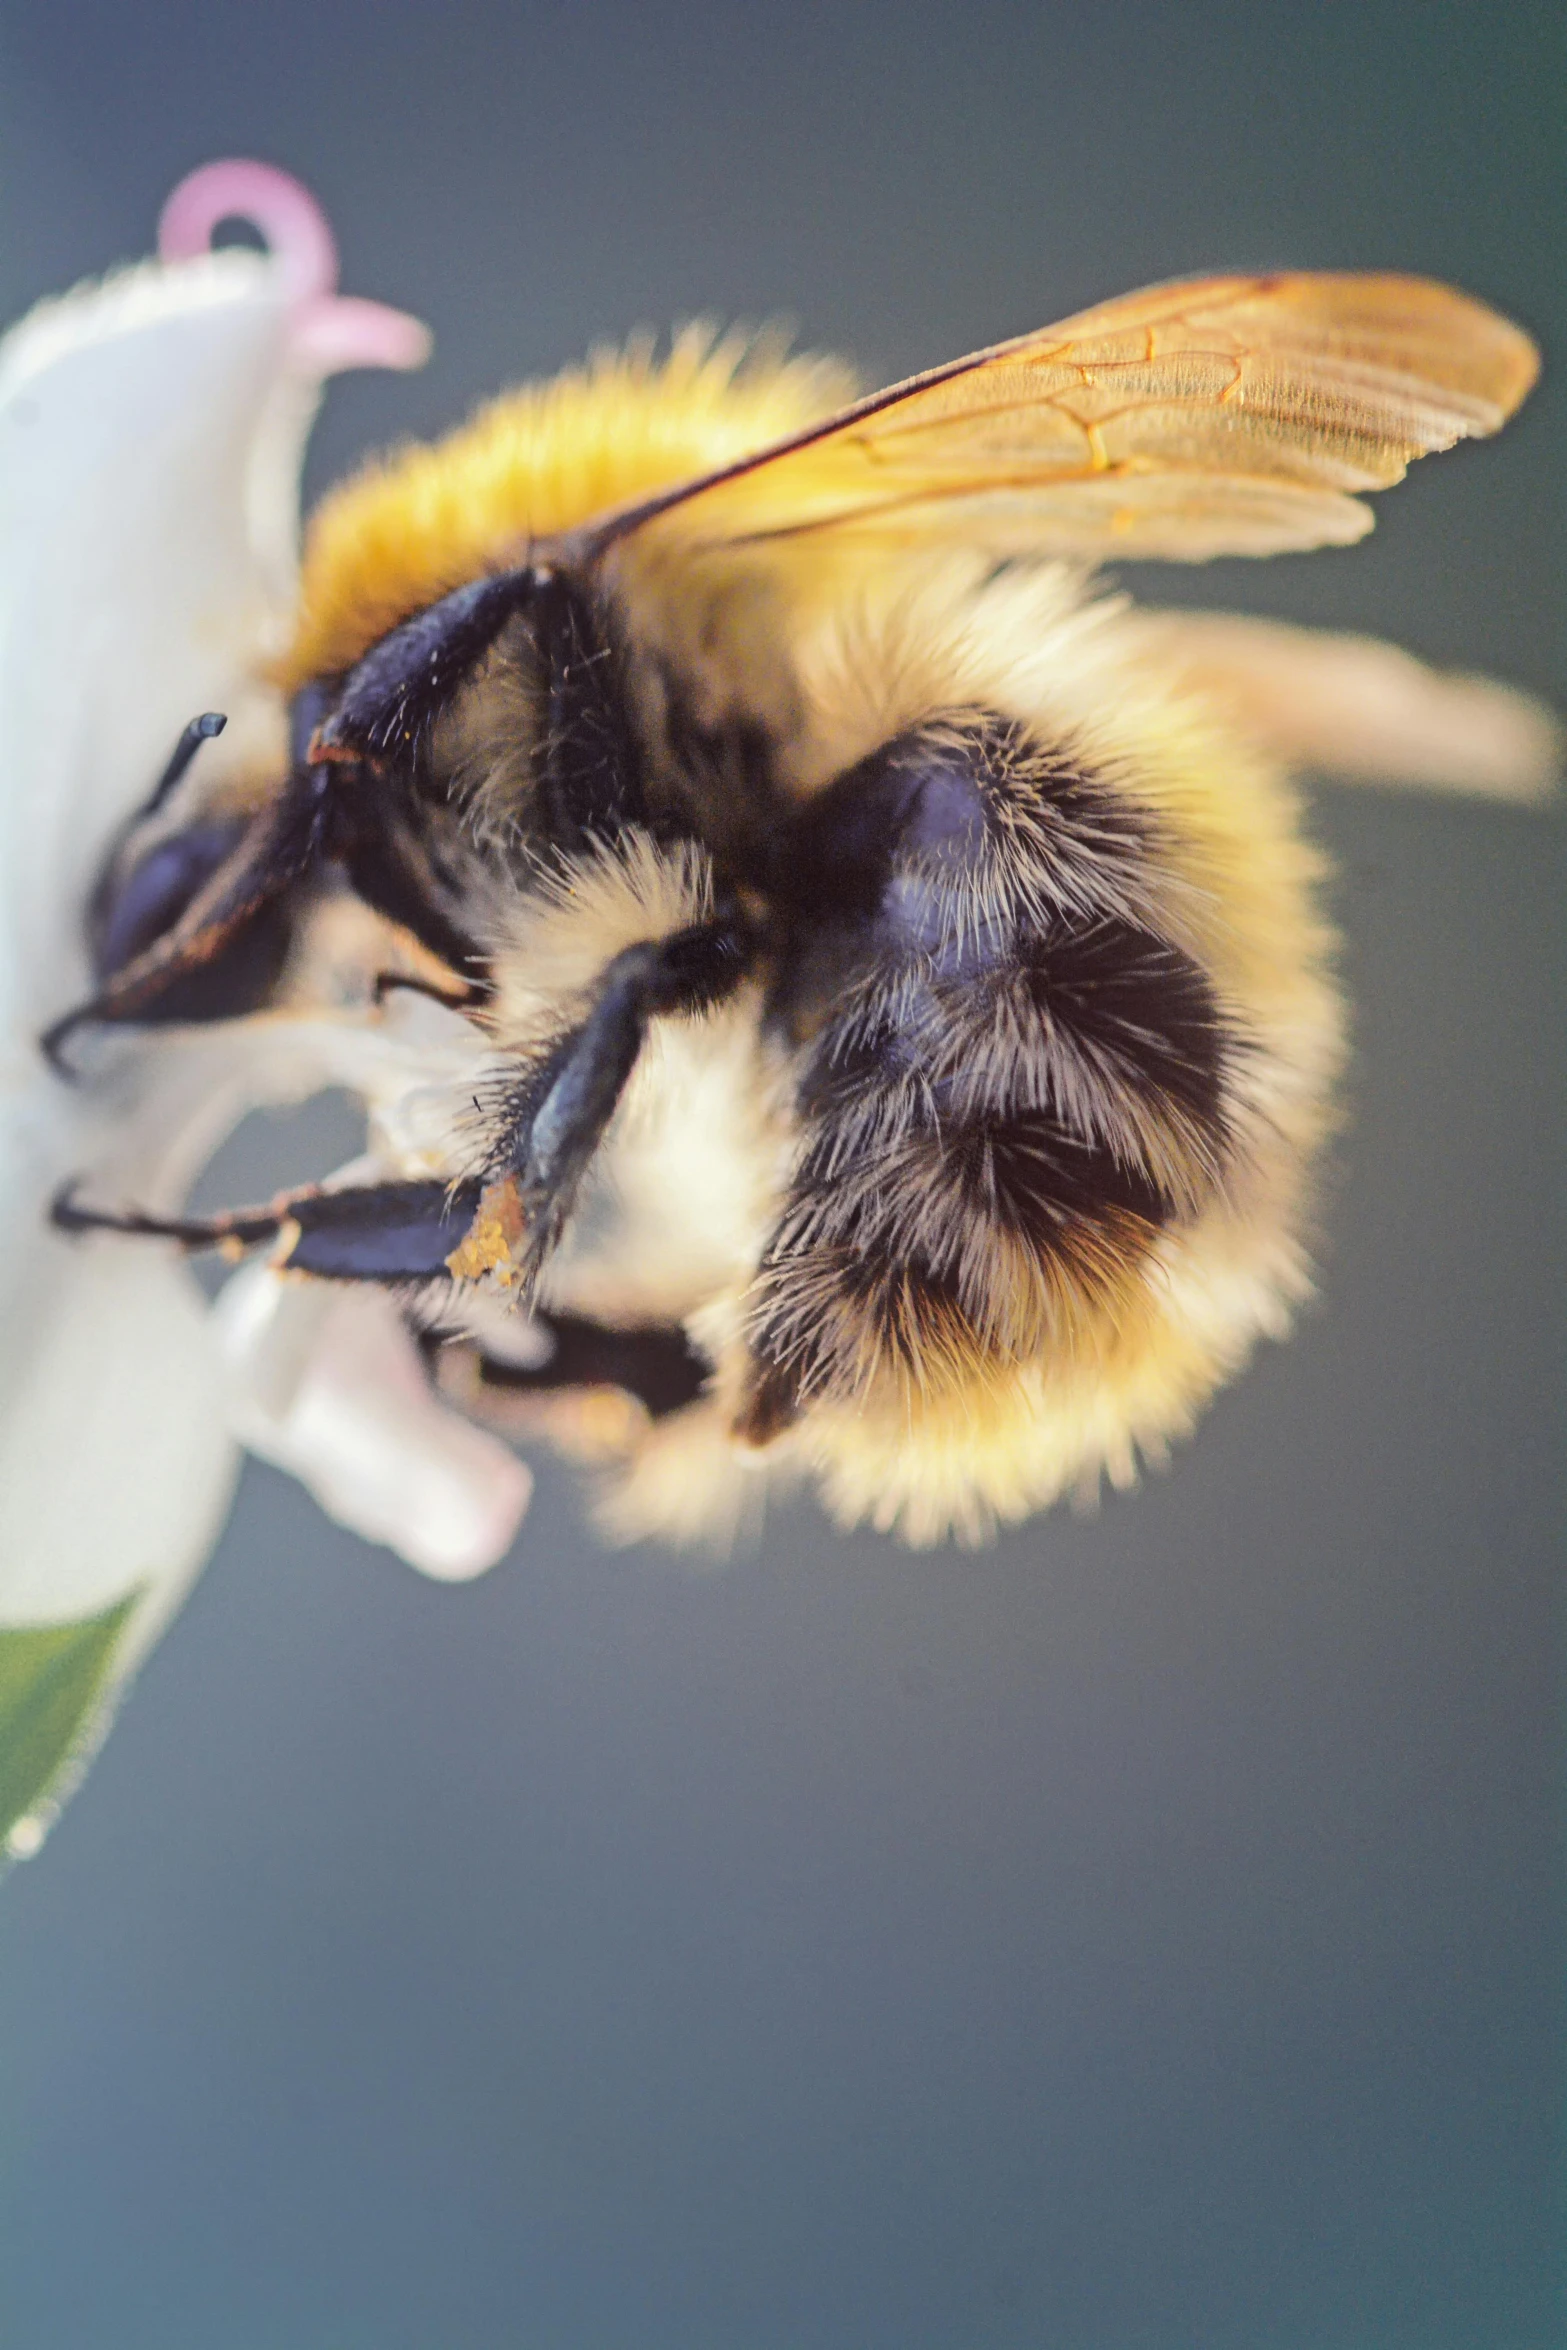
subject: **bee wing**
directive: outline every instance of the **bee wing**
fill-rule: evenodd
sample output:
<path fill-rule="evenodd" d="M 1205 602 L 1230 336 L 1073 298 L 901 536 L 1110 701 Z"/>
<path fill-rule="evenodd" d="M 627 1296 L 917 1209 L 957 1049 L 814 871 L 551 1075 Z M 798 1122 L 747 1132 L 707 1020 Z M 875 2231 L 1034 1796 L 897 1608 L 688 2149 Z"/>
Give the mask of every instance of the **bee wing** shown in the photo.
<path fill-rule="evenodd" d="M 1530 804 L 1549 799 L 1562 765 L 1563 731 L 1551 710 L 1527 694 L 1479 676 L 1434 670 L 1400 648 L 1364 636 L 1300 628 L 1271 620 L 1222 613 L 1141 611 L 1134 621 L 1150 651 L 1242 728 L 1292 764 L 1346 780 L 1408 785 Z"/>
<path fill-rule="evenodd" d="M 1200 560 L 1354 542 L 1373 526 L 1358 494 L 1398 482 L 1411 459 L 1497 430 L 1524 397 L 1538 369 L 1529 337 L 1477 301 L 1427 279 L 1389 274 L 1290 273 L 1179 282 L 1144 290 L 895 385 L 756 455 L 607 517 L 588 536 L 592 554 L 666 515 L 712 542 L 765 538 L 831 527 L 958 538 L 998 555 L 1037 553 Z"/>

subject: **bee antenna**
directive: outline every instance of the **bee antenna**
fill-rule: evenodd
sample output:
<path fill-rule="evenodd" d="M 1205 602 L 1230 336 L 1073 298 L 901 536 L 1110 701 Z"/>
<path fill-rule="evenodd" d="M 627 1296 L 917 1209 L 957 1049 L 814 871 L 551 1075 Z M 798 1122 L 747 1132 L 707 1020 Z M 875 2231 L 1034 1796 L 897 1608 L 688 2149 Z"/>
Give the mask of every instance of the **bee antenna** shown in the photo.
<path fill-rule="evenodd" d="M 202 743 L 221 734 L 228 723 L 226 713 L 207 711 L 192 719 L 183 730 L 173 752 L 140 814 L 142 819 L 155 813 L 164 805 L 187 771 Z"/>

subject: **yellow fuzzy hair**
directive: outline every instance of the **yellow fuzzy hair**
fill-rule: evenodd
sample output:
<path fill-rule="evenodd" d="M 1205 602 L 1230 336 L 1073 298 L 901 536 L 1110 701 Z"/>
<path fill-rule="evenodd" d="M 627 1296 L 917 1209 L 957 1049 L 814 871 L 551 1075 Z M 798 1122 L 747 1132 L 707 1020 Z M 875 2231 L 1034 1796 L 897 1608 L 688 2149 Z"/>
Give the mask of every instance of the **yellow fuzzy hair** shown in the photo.
<path fill-rule="evenodd" d="M 1128 912 L 1196 958 L 1244 1047 L 1225 1075 L 1232 1161 L 1196 1186 L 1195 1213 L 1172 1226 L 1098 1298 L 1030 1298 L 1019 1272 L 1012 1360 L 965 1350 L 869 1374 L 852 1398 L 821 1398 L 747 1469 L 729 1433 L 744 1396 L 754 1272 L 784 1204 L 792 1156 L 789 1075 L 771 1066 L 747 998 L 704 1020 L 659 1023 L 590 1178 L 625 1211 L 612 1243 L 591 1213 L 545 1274 L 546 1302 L 602 1320 L 680 1319 L 717 1368 L 705 1401 L 663 1421 L 628 1412 L 602 1512 L 612 1533 L 721 1537 L 754 1510 L 761 1486 L 813 1474 L 834 1513 L 929 1542 L 950 1531 L 971 1540 L 1066 1493 L 1131 1478 L 1139 1456 L 1157 1460 L 1264 1335 L 1281 1336 L 1310 1279 L 1302 1235 L 1343 1044 L 1332 935 L 1315 905 L 1322 861 L 1302 835 L 1297 794 L 1265 756 L 1233 736 L 1171 665 L 1149 658 L 1139 618 L 1120 598 L 1090 602 L 1073 570 L 1049 565 L 995 574 L 962 551 L 864 566 L 839 591 L 793 607 L 791 633 L 745 625 L 727 647 L 745 696 L 766 698 L 766 677 L 786 670 L 801 723 L 781 751 L 780 782 L 800 797 L 931 715 L 976 707 L 1018 717 L 1036 740 L 1154 816 L 1160 837 Z M 709 885 L 705 859 L 633 836 L 516 899 L 497 944 L 496 1043 L 525 1054 L 622 946 L 699 918 Z M 907 1202 L 909 1232 L 939 1254 L 938 1201 L 923 1195 Z M 895 1183 L 894 1163 L 866 1143 L 845 1183 Z M 571 1426 L 574 1405 L 552 1405 L 552 1434 Z M 976 1037 L 975 1063 L 1006 1048 Z"/>
<path fill-rule="evenodd" d="M 1301 1233 L 1343 1043 L 1330 935 L 1314 903 L 1320 870 L 1286 778 L 1220 721 L 1117 601 L 1089 602 L 1077 568 L 1046 564 L 997 572 L 960 545 L 903 552 L 786 541 L 766 557 L 731 547 L 702 560 L 657 531 L 623 549 L 616 579 L 633 648 L 673 653 L 684 686 L 765 719 L 785 789 L 805 798 L 900 731 L 973 708 L 1017 717 L 1031 737 L 1153 815 L 1160 841 L 1131 914 L 1198 960 L 1244 1049 L 1225 1081 L 1235 1158 L 1190 1217 L 1168 1228 L 1095 1313 L 1019 1299 L 1020 1360 L 979 1359 L 871 1377 L 854 1399 L 822 1398 L 748 1470 L 730 1432 L 744 1395 L 751 1286 L 790 1173 L 789 1073 L 768 1067 L 748 997 L 710 1021 L 661 1022 L 605 1142 L 589 1185 L 622 1212 L 613 1247 L 585 1214 L 545 1276 L 544 1302 L 605 1320 L 680 1319 L 717 1368 L 703 1401 L 657 1422 L 629 1406 L 613 1421 L 581 1397 L 530 1406 L 570 1448 L 620 1455 L 605 1505 L 614 1532 L 686 1538 L 743 1522 L 764 1484 L 812 1473 L 834 1513 L 929 1542 L 949 1530 L 972 1538 L 1070 1491 L 1131 1477 L 1138 1456 L 1157 1458 L 1264 1334 L 1279 1334 L 1309 1283 Z M 645 346 L 497 402 L 446 443 L 397 455 L 330 497 L 311 530 L 287 682 L 343 668 L 395 622 L 552 533 L 782 437 L 839 403 L 850 387 L 833 368 L 689 331 L 660 366 Z M 691 919 L 709 887 L 702 858 L 630 839 L 570 877 L 517 895 L 498 938 L 494 1043 L 525 1055 L 619 946 Z M 643 721 L 656 738 L 656 697 L 633 662 Z M 476 810 L 503 829 L 507 807 L 474 784 Z"/>
<path fill-rule="evenodd" d="M 657 362 L 651 339 L 596 354 L 586 366 L 503 396 L 438 444 L 409 446 L 371 465 L 326 497 L 308 531 L 294 636 L 281 665 L 282 683 L 291 693 L 313 677 L 343 670 L 390 628 L 451 590 L 520 558 L 531 540 L 556 534 L 662 486 L 697 476 L 797 431 L 853 397 L 854 379 L 838 362 L 784 354 L 776 337 L 751 338 L 694 324 L 675 336 L 667 358 Z"/>

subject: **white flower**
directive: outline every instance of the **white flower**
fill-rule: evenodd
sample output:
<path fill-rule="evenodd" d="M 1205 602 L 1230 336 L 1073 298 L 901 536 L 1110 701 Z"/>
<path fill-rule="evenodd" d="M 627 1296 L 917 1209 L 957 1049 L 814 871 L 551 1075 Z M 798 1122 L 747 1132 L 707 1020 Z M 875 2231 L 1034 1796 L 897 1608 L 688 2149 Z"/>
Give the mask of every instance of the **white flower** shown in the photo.
<path fill-rule="evenodd" d="M 111 1163 L 114 1195 L 171 1210 L 215 1146 L 249 1109 L 341 1083 L 388 1105 L 472 1056 L 471 1034 L 456 1022 L 269 1017 L 225 1034 L 171 1029 L 112 1039 L 84 1085 L 69 1086 L 41 1062 L 37 1034 L 90 988 L 83 910 L 106 852 L 195 712 L 219 708 L 231 722 L 203 759 L 276 764 L 285 734 L 282 704 L 257 678 L 285 628 L 294 584 L 300 460 L 324 375 L 350 365 L 417 365 L 428 340 L 415 320 L 336 295 L 332 237 L 310 197 L 284 176 L 254 164 L 215 164 L 184 182 L 165 210 L 159 259 L 41 306 L 0 344 L 0 1830 L 13 1854 L 35 1849 L 51 1810 L 108 1716 L 110 1698 L 178 1608 L 228 1512 L 241 1441 L 300 1476 L 334 1515 L 435 1575 L 478 1573 L 505 1550 L 530 1494 L 523 1464 L 435 1401 L 396 1309 L 381 1293 L 316 1289 L 247 1267 L 211 1319 L 189 1273 L 166 1247 L 55 1234 L 47 1210 L 61 1182 Z M 269 253 L 207 250 L 212 228 L 228 215 L 249 215 L 269 238 Z"/>

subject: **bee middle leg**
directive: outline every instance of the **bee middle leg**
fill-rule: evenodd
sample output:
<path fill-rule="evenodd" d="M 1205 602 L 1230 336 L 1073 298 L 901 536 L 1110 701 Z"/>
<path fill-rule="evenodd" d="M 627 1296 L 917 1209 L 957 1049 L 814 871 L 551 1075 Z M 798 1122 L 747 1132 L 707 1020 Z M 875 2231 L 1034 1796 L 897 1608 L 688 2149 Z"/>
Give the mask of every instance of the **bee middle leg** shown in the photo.
<path fill-rule="evenodd" d="M 684 1410 L 699 1399 L 711 1375 L 711 1367 L 678 1326 L 658 1324 L 614 1326 L 535 1306 L 529 1314 L 528 1333 L 543 1346 L 540 1359 L 522 1364 L 498 1357 L 457 1325 L 426 1330 L 423 1338 L 440 1387 L 461 1407 L 505 1433 L 533 1434 L 538 1426 L 536 1406 L 559 1397 L 610 1388 L 636 1399 L 652 1422 Z"/>
<path fill-rule="evenodd" d="M 50 1218 L 57 1229 L 72 1233 L 110 1230 L 131 1236 L 172 1240 L 193 1253 L 213 1249 L 233 1255 L 269 1241 L 278 1243 L 278 1268 L 327 1279 L 411 1285 L 446 1279 L 448 1258 L 459 1245 L 478 1204 L 477 1183 L 394 1179 L 374 1184 L 305 1187 L 279 1196 L 267 1205 L 206 1217 L 164 1217 L 133 1209 L 100 1208 L 83 1203 L 72 1183 L 55 1198 Z"/>
<path fill-rule="evenodd" d="M 724 910 L 708 921 L 622 950 L 605 968 L 592 1009 L 582 1024 L 563 1038 L 528 1080 L 511 1119 L 500 1163 L 491 1167 L 491 1182 L 509 1190 L 522 1223 L 525 1275 L 531 1281 L 559 1237 L 583 1174 L 598 1147 L 640 1055 L 651 1021 L 661 1015 L 698 1013 L 722 1001 L 747 976 L 758 944 L 751 927 L 737 911 Z"/>

